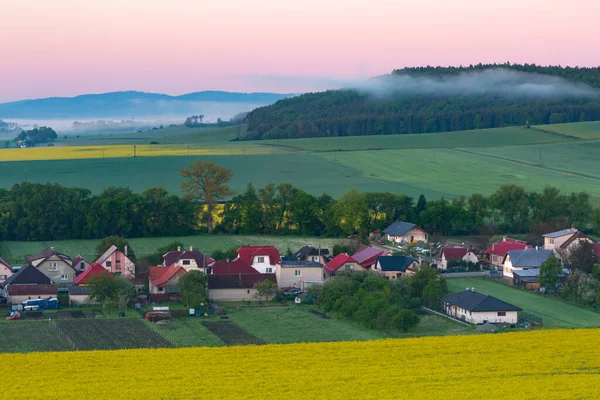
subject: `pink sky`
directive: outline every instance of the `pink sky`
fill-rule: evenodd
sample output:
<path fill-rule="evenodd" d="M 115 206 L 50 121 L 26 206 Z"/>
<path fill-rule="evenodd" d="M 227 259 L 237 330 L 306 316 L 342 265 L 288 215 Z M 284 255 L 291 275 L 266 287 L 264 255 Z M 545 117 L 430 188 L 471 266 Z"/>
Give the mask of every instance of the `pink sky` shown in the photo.
<path fill-rule="evenodd" d="M 595 66 L 600 65 L 600 1 L 508 0 L 499 1 L 465 0 L 253 0 L 111 0 L 93 1 L 71 0 L 19 0 L 2 2 L 0 9 L 0 101 L 52 96 L 65 96 L 121 90 L 137 90 L 175 94 L 204 90 L 299 92 L 322 88 L 307 77 L 360 77 L 384 74 L 395 68 L 418 65 L 455 65 L 482 62 L 504 62 Z M 280 77 L 302 78 L 285 80 Z"/>

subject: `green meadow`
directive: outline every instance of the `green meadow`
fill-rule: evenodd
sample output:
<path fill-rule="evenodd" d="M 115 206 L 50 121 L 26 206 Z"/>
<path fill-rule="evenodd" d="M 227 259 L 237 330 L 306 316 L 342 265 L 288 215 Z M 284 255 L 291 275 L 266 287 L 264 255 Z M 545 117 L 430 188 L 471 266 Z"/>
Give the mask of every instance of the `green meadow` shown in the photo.
<path fill-rule="evenodd" d="M 415 196 L 423 194 L 429 199 L 444 197 L 448 198 L 475 193 L 491 194 L 501 185 L 512 183 L 524 186 L 531 190 L 540 190 L 547 185 L 553 185 L 565 192 L 586 191 L 590 193 L 595 204 L 600 203 L 600 165 L 597 154 L 600 149 L 600 122 L 536 126 L 529 129 L 515 127 L 429 134 L 340 137 L 243 142 L 229 141 L 244 134 L 245 127 L 209 128 L 196 129 L 174 127 L 139 133 L 62 139 L 56 145 L 85 145 L 148 144 L 153 141 L 166 145 L 205 147 L 209 150 L 205 156 L 177 155 L 111 159 L 52 160 L 3 162 L 0 149 L 0 187 L 8 188 L 23 181 L 44 183 L 55 182 L 65 185 L 86 187 L 96 193 L 109 186 L 126 186 L 137 192 L 159 185 L 179 194 L 179 170 L 201 157 L 233 170 L 232 190 L 242 191 L 250 181 L 258 187 L 268 183 L 290 183 L 316 195 L 327 193 L 337 198 L 351 188 L 363 191 L 387 191 Z M 253 154 L 249 149 L 269 147 L 268 154 Z"/>

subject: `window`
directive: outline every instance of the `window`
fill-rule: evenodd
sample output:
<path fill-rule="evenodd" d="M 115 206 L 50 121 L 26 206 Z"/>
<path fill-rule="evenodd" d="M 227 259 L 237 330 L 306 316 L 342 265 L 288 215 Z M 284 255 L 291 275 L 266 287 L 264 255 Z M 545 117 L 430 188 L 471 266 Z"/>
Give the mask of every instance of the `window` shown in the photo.
<path fill-rule="evenodd" d="M 248 288 L 247 293 L 250 294 L 250 290 Z"/>
<path fill-rule="evenodd" d="M 0 280 L 5 280 L 7 277 L 7 275 L 0 275 Z"/>
<path fill-rule="evenodd" d="M 182 265 L 187 266 L 191 265 L 190 264 L 190 260 L 183 260 L 182 263 Z"/>
<path fill-rule="evenodd" d="M 549 239 L 549 243 L 552 244 L 554 244 L 554 239 Z"/>
<path fill-rule="evenodd" d="M 61 274 L 60 279 L 63 281 L 68 280 L 68 274 Z"/>
<path fill-rule="evenodd" d="M 158 292 L 163 292 L 164 288 L 162 287 L 158 287 Z"/>
<path fill-rule="evenodd" d="M 112 267 L 112 262 L 110 261 L 106 261 L 106 267 Z"/>
<path fill-rule="evenodd" d="M 269 267 L 270 268 L 266 268 L 266 273 L 272 273 L 273 271 L 273 269 Z"/>
<path fill-rule="evenodd" d="M 506 316 L 506 312 L 498 312 L 497 315 L 500 316 Z"/>
<path fill-rule="evenodd" d="M 257 262 L 259 263 L 263 263 L 265 262 L 265 258 L 264 256 L 261 256 L 257 257 Z"/>
<path fill-rule="evenodd" d="M 294 272 L 294 276 L 300 276 L 302 275 L 302 271 L 300 270 L 295 270 Z"/>
<path fill-rule="evenodd" d="M 318 262 L 319 260 L 318 256 L 312 256 L 311 258 L 313 262 Z"/>
<path fill-rule="evenodd" d="M 57 263 L 55 262 L 51 262 L 49 266 L 49 271 L 57 271 Z"/>
<path fill-rule="evenodd" d="M 345 270 L 353 270 L 354 268 L 354 266 L 350 264 L 347 264 L 344 266 Z"/>
<path fill-rule="evenodd" d="M 121 267 L 120 264 L 117 264 L 115 267 L 115 271 L 121 271 Z"/>

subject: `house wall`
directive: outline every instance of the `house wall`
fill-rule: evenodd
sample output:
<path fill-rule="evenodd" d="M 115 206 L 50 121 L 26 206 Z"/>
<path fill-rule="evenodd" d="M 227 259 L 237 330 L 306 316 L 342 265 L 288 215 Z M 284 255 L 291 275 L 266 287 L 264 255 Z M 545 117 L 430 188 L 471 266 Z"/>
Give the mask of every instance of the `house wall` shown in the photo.
<path fill-rule="evenodd" d="M 263 255 L 257 255 L 259 256 L 254 256 L 252 262 L 251 266 L 257 270 L 261 273 L 275 273 L 276 269 L 276 266 L 270 264 L 270 257 L 267 255 L 261 256 Z M 263 258 L 263 262 L 259 262 L 259 258 Z"/>
<path fill-rule="evenodd" d="M 445 304 L 446 314 L 473 324 L 481 324 L 485 322 L 496 323 L 518 323 L 518 311 L 507 311 L 505 316 L 499 316 L 497 312 L 470 312 L 459 307 Z"/>
<path fill-rule="evenodd" d="M 383 276 L 387 279 L 397 279 L 401 277 L 406 274 L 411 274 L 415 273 L 411 271 L 410 272 L 408 268 L 415 269 L 419 266 L 419 262 L 415 261 L 408 267 L 406 272 L 398 271 L 383 271 L 380 266 L 379 262 L 375 265 L 374 270 L 376 272 Z"/>
<path fill-rule="evenodd" d="M 208 294 L 209 300 L 214 301 L 256 301 L 257 299 L 255 296 L 256 290 L 252 288 L 248 289 L 209 289 Z"/>
<path fill-rule="evenodd" d="M 45 260 L 37 265 L 35 266 L 53 281 L 58 284 L 63 283 L 72 283 L 76 275 L 75 269 L 69 264 L 61 258 L 57 256 L 51 256 Z M 66 275 L 66 280 L 61 277 L 62 275 Z M 56 268 L 53 266 L 56 265 Z"/>
<path fill-rule="evenodd" d="M 472 252 L 470 251 L 464 256 L 463 256 L 462 260 L 468 262 L 474 263 L 478 263 L 479 262 L 479 258 Z"/>
<path fill-rule="evenodd" d="M 56 295 L 12 295 L 7 298 L 7 301 L 12 304 L 20 304 L 24 301 L 31 299 L 39 299 L 56 298 Z"/>
<path fill-rule="evenodd" d="M 507 255 L 505 261 L 503 265 L 503 274 L 504 278 L 511 279 L 513 279 L 514 275 L 512 273 L 514 269 L 511 260 L 510 261 L 510 256 Z"/>
<path fill-rule="evenodd" d="M 85 271 L 90 264 L 88 263 L 84 260 L 83 260 L 78 263 L 74 265 L 73 264 L 74 269 L 78 272 L 82 272 Z"/>
<path fill-rule="evenodd" d="M 159 294 L 166 293 L 165 289 L 164 291 L 165 286 L 176 285 L 179 279 L 179 277 L 186 273 L 182 271 L 180 271 L 163 285 L 157 286 L 153 285 L 151 281 L 149 283 L 149 290 L 151 294 Z M 164 288 L 163 289 L 161 292 L 160 288 Z"/>
<path fill-rule="evenodd" d="M 204 272 L 204 268 L 199 268 L 199 267 L 195 259 L 191 258 L 187 259 L 181 259 L 177 261 L 174 265 L 182 266 L 186 271 L 195 270 L 199 270 L 203 272 Z M 187 262 L 188 264 L 185 263 Z"/>
<path fill-rule="evenodd" d="M 302 284 L 302 281 L 324 281 L 324 271 L 323 267 L 285 267 L 283 268 L 279 265 L 277 265 L 276 272 L 277 282 L 279 287 L 292 287 L 301 288 Z M 297 276 L 294 273 L 298 270 L 300 271 L 301 275 Z"/>
<path fill-rule="evenodd" d="M 503 262 L 504 256 L 497 255 L 493 254 L 491 254 L 490 257 L 490 264 L 496 267 L 501 267 L 503 266 Z"/>
<path fill-rule="evenodd" d="M 564 235 L 556 238 L 552 238 L 546 237 L 544 239 L 544 249 L 549 250 L 553 250 L 557 249 L 575 233 L 571 233 L 571 234 Z"/>
<path fill-rule="evenodd" d="M 322 264 L 326 264 L 327 262 L 327 261 L 323 255 L 310 255 L 306 257 L 305 258 L 305 259 L 300 261 L 312 261 L 317 262 Z"/>
<path fill-rule="evenodd" d="M 127 279 L 135 278 L 135 265 L 125 254 L 118 250 L 117 250 L 111 254 L 110 257 L 101 264 L 102 266 L 115 275 L 119 275 Z"/>
<path fill-rule="evenodd" d="M 428 235 L 421 230 L 416 228 L 413 228 L 405 234 L 400 236 L 387 235 L 387 240 L 392 241 L 398 243 L 406 242 L 410 242 L 414 241 L 428 243 Z"/>
<path fill-rule="evenodd" d="M 326 275 L 329 276 L 335 275 L 337 273 L 348 270 L 361 271 L 365 271 L 366 269 L 359 264 L 355 262 L 348 262 L 346 263 L 345 263 L 337 270 L 332 274 L 326 272 Z"/>
<path fill-rule="evenodd" d="M 12 270 L 2 263 L 0 263 L 0 283 L 2 283 L 9 277 L 13 274 Z"/>

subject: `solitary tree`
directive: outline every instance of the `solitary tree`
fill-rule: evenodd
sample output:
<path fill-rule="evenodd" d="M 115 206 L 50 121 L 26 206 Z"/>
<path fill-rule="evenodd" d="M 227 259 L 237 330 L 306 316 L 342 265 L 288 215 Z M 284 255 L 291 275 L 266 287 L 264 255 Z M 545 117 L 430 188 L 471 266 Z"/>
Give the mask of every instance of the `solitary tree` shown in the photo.
<path fill-rule="evenodd" d="M 572 269 L 577 269 L 587 273 L 591 273 L 596 259 L 594 244 L 587 240 L 583 240 L 573 245 L 571 249 L 567 250 L 566 261 L 567 266 Z"/>
<path fill-rule="evenodd" d="M 206 276 L 201 272 L 196 270 L 192 270 L 178 278 L 178 284 L 182 297 L 183 302 L 186 307 L 192 308 L 196 308 L 206 301 L 207 297 L 207 281 Z"/>
<path fill-rule="evenodd" d="M 196 199 L 202 202 L 206 205 L 206 212 L 208 231 L 211 234 L 213 230 L 213 218 L 212 214 L 215 204 L 219 201 L 233 194 L 227 183 L 231 180 L 233 174 L 231 169 L 218 166 L 211 162 L 207 161 L 198 160 L 188 167 L 181 170 L 181 175 L 186 179 L 181 184 L 182 189 L 188 196 Z"/>
<path fill-rule="evenodd" d="M 539 282 L 541 287 L 548 289 L 555 289 L 559 281 L 559 276 L 562 270 L 562 265 L 560 261 L 557 257 L 552 256 L 544 261 L 541 265 L 540 270 Z"/>
<path fill-rule="evenodd" d="M 253 288 L 256 290 L 255 298 L 256 296 L 261 302 L 263 299 L 268 300 L 273 299 L 277 292 L 277 285 L 270 280 L 266 279 L 264 281 L 256 283 Z"/>
<path fill-rule="evenodd" d="M 96 276 L 88 281 L 88 285 L 90 289 L 90 298 L 95 301 L 102 303 L 105 309 L 110 309 L 114 306 L 116 306 L 123 311 L 126 309 L 127 305 L 132 298 L 135 297 L 135 288 L 126 280 L 111 274 L 107 272 L 107 273 Z"/>

